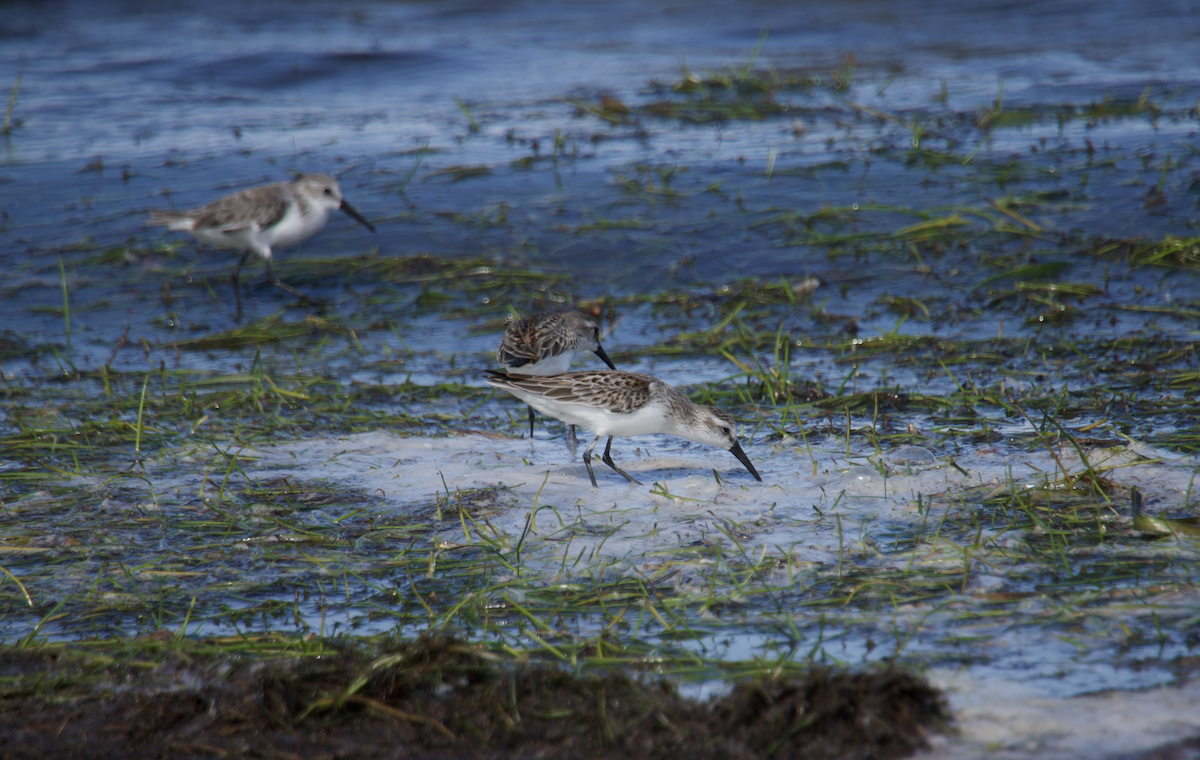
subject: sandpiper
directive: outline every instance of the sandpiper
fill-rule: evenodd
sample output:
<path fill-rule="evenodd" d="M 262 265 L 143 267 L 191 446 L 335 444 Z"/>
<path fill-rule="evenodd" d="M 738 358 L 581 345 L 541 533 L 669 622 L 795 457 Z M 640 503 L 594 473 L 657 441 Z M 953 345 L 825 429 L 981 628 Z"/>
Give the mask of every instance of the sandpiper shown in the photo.
<path fill-rule="evenodd" d="M 232 275 L 239 315 L 241 311 L 241 298 L 238 289 L 240 270 L 252 252 L 265 260 L 270 283 L 308 302 L 317 302 L 278 279 L 272 270 L 272 248 L 296 245 L 321 231 L 331 210 L 340 209 L 373 232 L 375 227 L 345 201 L 338 180 L 322 173 L 302 176 L 291 182 L 277 183 L 248 189 L 221 198 L 205 206 L 185 211 L 154 211 L 149 223 L 191 233 L 197 240 L 221 248 L 242 250 L 243 254 Z"/>
<path fill-rule="evenodd" d="M 580 311 L 570 311 L 537 313 L 509 323 L 497 352 L 497 361 L 509 374 L 527 376 L 547 376 L 569 372 L 571 362 L 578 353 L 594 352 L 611 369 L 616 369 L 600 344 L 600 330 L 598 321 Z M 534 407 L 528 406 L 531 439 L 534 427 Z M 570 442 L 575 440 L 574 425 L 570 426 Z"/>
<path fill-rule="evenodd" d="M 598 486 L 591 463 L 591 456 L 600 438 L 608 436 L 602 460 L 631 483 L 641 484 L 614 463 L 610 454 L 613 437 L 652 434 L 667 434 L 729 450 L 758 481 L 762 479 L 736 439 L 736 423 L 728 414 L 713 407 L 694 404 L 684 393 L 650 376 L 622 371 L 586 371 L 547 376 L 519 376 L 489 370 L 485 382 L 508 391 L 543 413 L 568 423 L 585 427 L 597 435 L 582 456 L 594 488 Z"/>

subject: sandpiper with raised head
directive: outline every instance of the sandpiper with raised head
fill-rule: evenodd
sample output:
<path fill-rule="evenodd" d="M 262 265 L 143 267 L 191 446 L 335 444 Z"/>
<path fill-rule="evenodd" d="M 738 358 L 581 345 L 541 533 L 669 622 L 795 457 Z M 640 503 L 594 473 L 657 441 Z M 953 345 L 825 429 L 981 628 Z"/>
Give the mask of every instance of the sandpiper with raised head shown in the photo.
<path fill-rule="evenodd" d="M 602 460 L 631 483 L 641 484 L 613 462 L 610 452 L 613 436 L 627 437 L 650 434 L 666 434 L 729 450 L 758 481 L 762 479 L 736 439 L 736 422 L 726 413 L 713 407 L 696 404 L 680 391 L 648 375 L 621 371 L 586 371 L 547 376 L 519 376 L 489 370 L 485 381 L 491 385 L 508 391 L 542 413 L 567 423 L 584 427 L 595 433 L 596 437 L 584 453 L 583 458 L 593 486 L 598 487 L 591 463 L 591 456 L 600 438 L 608 436 Z"/>
<path fill-rule="evenodd" d="M 338 180 L 323 173 L 302 176 L 291 182 L 278 183 L 247 189 L 221 198 L 205 206 L 185 211 L 154 211 L 149 223 L 191 233 L 197 240 L 220 248 L 242 250 L 243 254 L 232 275 L 239 315 L 242 309 L 238 283 L 240 270 L 252 252 L 265 260 L 270 283 L 281 289 L 308 302 L 317 302 L 278 279 L 272 269 L 273 248 L 295 245 L 322 231 L 331 210 L 341 210 L 373 232 L 374 226 L 345 201 Z"/>

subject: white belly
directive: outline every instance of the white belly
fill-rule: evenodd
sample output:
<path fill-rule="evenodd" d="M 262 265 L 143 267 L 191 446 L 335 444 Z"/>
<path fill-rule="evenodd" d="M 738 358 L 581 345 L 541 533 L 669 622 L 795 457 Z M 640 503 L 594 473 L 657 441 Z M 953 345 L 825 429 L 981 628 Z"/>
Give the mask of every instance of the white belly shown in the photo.
<path fill-rule="evenodd" d="M 285 248 L 300 243 L 318 232 L 325 226 L 329 212 L 328 208 L 310 208 L 307 214 L 301 213 L 299 205 L 293 202 L 288 207 L 282 219 L 276 224 L 262 229 L 256 221 L 240 229 L 225 231 L 218 227 L 198 227 L 190 230 L 197 239 L 204 243 L 220 248 L 252 251 L 266 260 L 272 259 L 272 248 L 277 247 Z"/>
<path fill-rule="evenodd" d="M 258 234 L 255 227 L 249 226 L 231 233 L 224 232 L 218 228 L 203 227 L 190 230 L 194 237 L 201 242 L 217 248 L 244 250 L 252 250 L 265 258 L 269 258 L 269 253 L 264 253 L 262 244 L 258 241 Z"/>
<path fill-rule="evenodd" d="M 260 232 L 258 237 L 270 247 L 286 247 L 298 244 L 321 231 L 327 223 L 329 208 L 310 207 L 307 214 L 301 213 L 299 206 L 294 204 L 289 206 L 288 210 L 279 223 Z"/>
<path fill-rule="evenodd" d="M 514 394 L 542 413 L 567 423 L 588 429 L 598 436 L 610 436 L 629 437 L 651 434 L 673 433 L 674 426 L 668 419 L 663 408 L 655 403 L 630 413 L 615 413 L 585 404 L 564 403 L 538 395 L 521 393 L 513 390 Z"/>

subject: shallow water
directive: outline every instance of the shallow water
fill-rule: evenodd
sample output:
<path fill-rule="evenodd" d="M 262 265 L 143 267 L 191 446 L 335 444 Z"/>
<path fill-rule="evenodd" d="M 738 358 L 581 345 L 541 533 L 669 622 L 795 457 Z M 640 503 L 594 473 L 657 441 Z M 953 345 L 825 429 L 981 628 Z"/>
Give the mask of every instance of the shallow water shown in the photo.
<path fill-rule="evenodd" d="M 412 508 L 416 494 L 427 498 L 444 489 L 504 488 L 506 508 L 489 518 L 489 525 L 514 540 L 527 532 L 525 569 L 550 587 L 592 577 L 597 570 L 664 583 L 678 594 L 703 593 L 714 560 L 695 557 L 691 547 L 722 543 L 733 556 L 785 555 L 795 568 L 872 567 L 879 571 L 919 568 L 936 571 L 963 567 L 964 552 L 951 541 L 905 552 L 888 545 L 884 535 L 900 535 L 929 521 L 916 502 L 973 486 L 1036 488 L 1058 464 L 1049 454 L 988 452 L 956 460 L 963 471 L 938 463 L 890 472 L 887 478 L 865 465 L 869 451 L 846 458 L 844 444 L 834 440 L 808 450 L 796 442 L 748 450 L 765 483 L 756 484 L 731 456 L 673 439 L 641 439 L 614 447 L 614 460 L 649 487 L 628 484 L 597 462 L 598 490 L 585 489 L 587 471 L 559 440 L 538 440 L 532 445 L 481 436 L 422 439 L 377 433 L 326 440 L 311 440 L 244 453 L 264 481 L 287 476 L 331 480 L 371 491 L 398 511 Z M 827 657 L 846 662 L 874 661 L 897 654 L 936 659 L 949 639 L 972 636 L 989 654 L 970 667 L 974 678 L 1014 679 L 1048 697 L 1157 685 L 1171 678 L 1166 670 L 1144 666 L 1147 655 L 1168 661 L 1189 651 L 1183 640 L 1146 642 L 1115 657 L 1098 630 L 1082 636 L 1092 643 L 1083 648 L 1033 621 L 1052 600 L 1033 594 L 1028 607 L 1011 615 L 973 618 L 971 610 L 984 613 L 993 595 L 1027 593 L 1043 587 L 1045 580 L 1018 581 L 1022 563 L 1008 553 L 1021 544 L 1002 530 L 983 530 L 980 547 L 968 553 L 969 578 L 960 575 L 962 595 L 935 605 L 909 603 L 883 614 L 867 609 L 827 618 L 797 608 L 755 609 L 738 625 L 721 624 L 694 644 L 709 656 L 746 660 L 779 647 L 779 634 L 763 633 L 787 620 L 808 638 L 807 647 L 827 638 Z M 1189 457 L 1156 462 L 1123 448 L 1090 456 L 1092 467 L 1116 467 L 1118 483 L 1132 484 L 1163 499 L 1179 499 L 1190 491 L 1200 463 Z M 1187 617 L 1194 608 L 1194 594 L 1179 588 L 1158 596 L 1139 614 Z M 818 581 L 788 566 L 776 569 L 765 582 L 785 598 Z M 1140 555 L 1140 548 L 1099 546 L 1074 554 L 1081 563 Z M 441 529 L 448 542 L 468 542 L 449 506 Z M 1184 541 L 1175 549 L 1156 547 L 1186 564 L 1200 557 L 1194 544 Z M 1074 471 L 1082 466 L 1078 459 L 1062 451 L 1062 462 Z M 587 559 L 578 572 L 566 565 L 579 555 Z M 883 646 L 863 649 L 864 642 L 873 638 Z M 1122 584 L 1105 585 L 1109 594 Z"/>
<path fill-rule="evenodd" d="M 949 394 L 962 384 L 1072 394 L 1113 379 L 1115 395 L 1187 398 L 1188 388 L 1144 387 L 1145 356 L 1104 342 L 1162 345 L 1159 372 L 1191 373 L 1200 287 L 1193 269 L 1141 266 L 1091 252 L 1101 242 L 1195 236 L 1200 18 L 1186 2 L 1007 4 L 938 2 L 778 3 L 196 3 L 161 11 L 154 3 L 9 3 L 0 21 L 0 93 L 21 73 L 11 133 L 0 139 L 0 372 L 8 385 L 107 370 L 320 376 L 344 386 L 453 383 L 480 386 L 505 311 L 607 298 L 605 346 L 621 368 L 653 373 L 676 385 L 735 387 L 743 372 L 716 350 L 688 349 L 687 336 L 724 322 L 743 281 L 821 284 L 788 307 L 746 307 L 748 326 L 785 327 L 789 373 L 834 395 L 892 387 L 912 396 Z M 773 430 L 771 405 L 744 403 L 746 448 L 767 481 L 756 485 L 730 455 L 673 440 L 620 441 L 615 458 L 659 492 L 630 487 L 598 464 L 596 493 L 552 425 L 532 443 L 494 435 L 520 432 L 522 407 L 498 396 L 480 407 L 473 401 L 378 402 L 371 410 L 425 417 L 441 437 L 403 436 L 381 429 L 339 438 L 313 427 L 254 449 L 247 479 L 329 482 L 376 495 L 379 514 L 425 511 L 457 489 L 502 489 L 490 524 L 514 542 L 534 515 L 524 567 L 538 588 L 586 581 L 563 568 L 582 551 L 587 577 L 653 579 L 687 600 L 708 595 L 721 550 L 782 557 L 766 584 L 795 605 L 732 601 L 727 617 L 664 649 L 735 661 L 799 650 L 828 661 L 954 661 L 983 682 L 1020 682 L 1044 698 L 1155 685 L 1175 677 L 1173 661 L 1192 647 L 1184 632 L 1153 638 L 1159 618 L 1194 626 L 1196 547 L 1187 538 L 1072 547 L 1071 568 L 1144 559 L 1146 578 L 1096 581 L 1096 610 L 1059 602 L 1046 568 L 1022 563 L 1019 537 L 991 527 L 969 534 L 903 548 L 934 512 L 968 514 L 982 487 L 1038 486 L 1078 452 L 1016 446 L 1033 427 L 994 408 L 831 412 L 819 436 Z M 227 278 L 234 259 L 143 224 L 152 208 L 187 208 L 293 171 L 332 171 L 378 235 L 336 215 L 322 234 L 278 258 L 281 277 L 333 303 L 319 316 L 266 286 L 253 266 L 242 324 L 312 322 L 312 334 L 242 346 L 188 344 L 238 327 Z M 1062 418 L 1107 440 L 1088 446 L 1090 462 L 1108 462 L 1119 486 L 1138 485 L 1161 509 L 1192 509 L 1196 459 L 1160 443 L 1193 435 L 1187 415 L 1102 427 L 1112 412 Z M 958 586 L 932 602 L 815 612 L 801 590 L 852 564 L 862 571 L 963 568 Z M 806 77 L 773 95 L 788 111 L 702 123 L 637 109 L 688 98 L 685 81 L 746 66 L 768 77 Z M 170 509 L 202 499 L 224 462 L 203 445 L 154 453 L 147 492 Z M 297 629 L 372 632 L 395 626 L 395 617 L 376 617 L 382 592 L 341 575 L 348 605 L 336 614 L 296 598 Z M 872 350 L 872 342 L 893 334 L 948 344 L 1007 339 L 1002 363 L 971 355 L 948 367 L 910 351 Z M 479 289 L 409 271 L 379 275 L 368 263 L 420 254 L 479 263 Z M 1089 285 L 1077 300 L 1011 287 L 1004 273 L 1051 262 L 1050 285 Z M 865 445 L 858 432 L 917 429 L 931 457 Z M 910 225 L 942 220 L 959 232 L 951 241 L 911 234 Z M 4 638 L 27 635 L 41 618 L 8 618 Z M 453 519 L 435 531 L 443 542 L 467 542 Z M 630 117 L 601 112 L 610 95 L 635 110 Z M 199 623 L 195 633 L 229 633 L 230 621 Z M 609 623 L 582 615 L 581 637 Z M 720 688 L 707 670 L 691 689 Z M 1 408 L 6 433 L 22 424 Z M 993 111 L 1013 119 L 981 127 Z M 1137 602 L 1107 603 L 1127 589 Z M 1117 624 L 1140 632 L 1118 641 Z M 63 622 L 65 638 L 88 633 Z M 102 393 L 92 375 L 82 393 Z"/>
<path fill-rule="evenodd" d="M 195 253 L 181 238 L 141 227 L 150 208 L 197 206 L 230 189 L 284 177 L 288 170 L 337 172 L 351 201 L 382 226 L 376 237 L 344 218 L 284 260 L 302 255 L 413 254 L 462 255 L 482 253 L 573 271 L 577 295 L 725 280 L 734 261 L 743 276 L 815 274 L 848 288 L 846 306 L 860 310 L 883 294 L 952 297 L 976 281 L 944 277 L 955 256 L 932 278 L 883 260 L 871 262 L 876 276 L 859 281 L 861 261 L 830 260 L 824 247 L 796 246 L 765 220 L 781 212 L 882 203 L 922 210 L 1029 192 L 1063 193 L 1057 213 L 1035 217 L 1051 229 L 1121 237 L 1187 233 L 1197 221 L 1191 165 L 1197 124 L 1193 117 L 1073 119 L 1061 125 L 1049 114 L 1024 127 L 995 130 L 968 165 L 915 168 L 900 151 L 880 151 L 913 139 L 905 125 L 874 120 L 862 108 L 947 114 L 926 143 L 974 139 L 959 121 L 1001 102 L 1010 110 L 1138 99 L 1186 109 L 1197 77 L 1197 19 L 1174 3 L 1056 3 L 996 9 L 984 4 L 877 3 L 807 5 L 760 3 L 734 9 L 718 4 L 378 4 L 198 4 L 166 13 L 138 3 L 17 5 L 1 24 L 0 72 L 22 75 L 15 116 L 20 124 L 0 147 L 3 262 L 7 297 L 0 318 L 14 330 L 51 338 L 62 331 L 61 320 L 28 309 L 61 303 L 56 253 L 64 257 L 82 325 L 111 343 L 129 323 L 153 344 L 171 337 L 143 318 L 166 311 L 157 302 L 165 266 L 181 299 L 170 310 L 185 317 L 195 308 L 227 325 L 228 293 L 206 298 L 186 275 L 231 265 L 229 253 Z M 799 116 L 692 126 L 643 118 L 615 125 L 580 113 L 564 100 L 610 93 L 632 105 L 652 99 L 649 82 L 746 62 L 767 29 L 756 66 L 815 72 L 822 85 L 789 97 Z M 1080 263 L 1070 276 L 1140 287 L 1145 302 L 1195 299 L 1194 278 L 1139 276 Z M 158 245 L 168 239 L 181 246 L 181 259 L 136 255 L 132 267 L 96 266 L 76 249 Z M 679 195 L 632 197 L 614 178 L 651 178 L 656 167 Z M 637 227 L 579 234 L 573 228 L 600 219 L 624 219 Z M 898 224 L 895 215 L 849 219 L 844 232 Z M 850 54 L 857 64 L 849 92 L 828 87 Z M 457 166 L 488 167 L 489 174 L 457 182 L 438 172 Z M 996 334 L 991 315 L 960 326 L 959 335 Z M 333 282 L 313 288 L 351 310 L 358 305 Z M 1145 205 L 1168 156 L 1163 205 Z M 480 128 L 473 132 L 454 98 L 466 104 Z M 864 328 L 890 330 L 892 318 L 861 323 Z M 279 298 L 264 298 L 257 313 L 278 309 Z"/>

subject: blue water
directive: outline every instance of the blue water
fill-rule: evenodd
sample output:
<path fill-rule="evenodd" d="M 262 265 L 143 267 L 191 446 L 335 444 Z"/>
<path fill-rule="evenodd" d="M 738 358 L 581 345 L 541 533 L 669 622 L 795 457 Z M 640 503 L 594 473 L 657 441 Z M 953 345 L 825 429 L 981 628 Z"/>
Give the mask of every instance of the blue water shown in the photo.
<path fill-rule="evenodd" d="M 193 333 L 233 326 L 232 294 L 212 283 L 226 277 L 234 255 L 198 249 L 184 236 L 143 226 L 151 209 L 202 205 L 226 192 L 310 170 L 338 174 L 349 200 L 380 227 L 375 236 L 341 216 L 297 251 L 279 251 L 280 273 L 287 280 L 289 260 L 312 256 L 471 256 L 573 273 L 576 295 L 653 292 L 666 287 L 707 288 L 735 276 L 818 277 L 837 292 L 829 310 L 855 317 L 866 335 L 895 330 L 897 317 L 877 305 L 893 296 L 963 301 L 957 323 L 903 328 L 969 338 L 997 335 L 1002 314 L 970 308 L 971 286 L 997 270 L 979 269 L 979 254 L 936 253 L 942 270 L 915 272 L 912 263 L 843 247 L 809 245 L 786 214 L 810 215 L 827 206 L 847 210 L 826 232 L 891 231 L 921 220 L 903 211 L 855 214 L 848 210 L 880 204 L 938 215 L 1013 195 L 1048 193 L 1062 201 L 1034 215 L 1047 234 L 981 246 L 998 255 L 1069 258 L 1069 280 L 1104 284 L 1109 305 L 1157 307 L 1200 299 L 1190 273 L 1139 271 L 1069 254 L 1087 236 L 1134 239 L 1192 235 L 1198 222 L 1196 84 L 1200 79 L 1200 17 L 1185 3 L 715 3 L 626 2 L 608 3 L 238 3 L 217 1 L 187 4 L 53 2 L 7 4 L 0 20 L 0 94 L 20 75 L 11 131 L 0 143 L 0 323 L 32 343 L 65 344 L 61 307 L 64 274 L 78 328 L 98 346 L 111 346 L 128 326 L 132 337 L 159 346 L 185 321 Z M 608 94 L 635 107 L 664 99 L 681 78 L 746 66 L 761 72 L 804 72 L 818 85 L 776 95 L 793 110 L 771 118 L 695 125 L 645 114 L 613 124 L 578 109 Z M 1143 98 L 1162 113 L 1058 121 L 1058 108 Z M 1032 123 L 985 130 L 974 123 L 993 109 L 1042 109 Z M 1126 312 L 1118 329 L 1187 334 L 1187 323 Z M 954 156 L 943 166 L 908 159 L 913 118 L 928 126 L 922 145 Z M 346 313 L 365 307 L 343 282 L 304 283 Z M 291 307 L 286 296 L 258 286 L 248 299 L 248 319 Z M 483 175 L 456 182 L 447 169 L 486 168 Z M 1040 333 L 1009 315 L 1007 335 Z M 630 192 L 647 185 L 674 195 Z M 165 282 L 176 300 L 160 304 Z"/>

